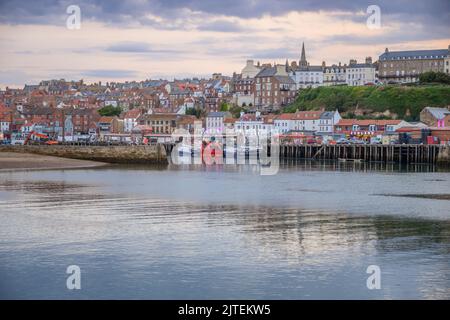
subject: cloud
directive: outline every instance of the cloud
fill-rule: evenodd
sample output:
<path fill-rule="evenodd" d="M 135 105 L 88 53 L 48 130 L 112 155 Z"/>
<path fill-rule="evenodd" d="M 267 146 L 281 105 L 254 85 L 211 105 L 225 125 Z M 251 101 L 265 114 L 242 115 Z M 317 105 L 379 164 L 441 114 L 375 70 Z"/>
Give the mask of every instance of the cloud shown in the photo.
<path fill-rule="evenodd" d="M 229 74 L 240 69 L 247 58 L 267 62 L 285 63 L 285 58 L 299 60 L 301 43 L 305 42 L 308 61 L 317 65 L 322 61 L 347 61 L 351 58 L 362 59 L 366 56 L 376 57 L 387 46 L 392 50 L 404 50 L 420 48 L 446 48 L 450 42 L 450 0 L 375 1 L 381 8 L 382 29 L 370 31 L 366 26 L 366 7 L 370 2 L 335 0 L 334 2 L 321 0 L 229 0 L 225 1 L 205 0 L 57 0 L 0 0 L 0 57 L 0 70 L 23 70 L 31 74 L 30 79 L 44 79 L 52 77 L 103 79 L 112 78 L 116 79 L 142 78 L 156 76 L 198 75 L 219 72 Z M 81 8 L 82 25 L 80 30 L 71 31 L 65 28 L 67 15 L 66 7 L 77 3 Z M 16 83 L 22 79 L 14 78 L 14 74 L 7 74 L 2 82 Z"/>
<path fill-rule="evenodd" d="M 155 49 L 151 48 L 150 44 L 143 42 L 125 41 L 112 44 L 100 50 L 105 52 L 121 54 L 133 54 L 140 55 L 140 59 L 148 59 L 148 55 L 162 61 L 162 60 L 173 59 L 182 55 L 186 55 L 187 53 L 179 50 L 171 49 Z"/>
<path fill-rule="evenodd" d="M 244 31 L 244 29 L 238 22 L 234 22 L 223 20 L 217 20 L 219 21 L 208 22 L 210 23 L 200 24 L 197 28 L 197 30 L 204 31 L 226 32 L 239 32 Z"/>
<path fill-rule="evenodd" d="M 111 45 L 105 49 L 105 51 L 114 52 L 136 53 L 146 53 L 151 52 L 151 50 L 149 44 L 142 42 L 122 42 Z"/>
<path fill-rule="evenodd" d="M 361 1 L 337 0 L 251 0 L 247 1 L 237 0 L 218 1 L 212 0 L 154 0 L 150 1 L 132 0 L 78 0 L 76 4 L 80 6 L 83 18 L 115 24 L 124 23 L 133 23 L 140 21 L 157 25 L 158 20 L 148 19 L 149 14 L 171 20 L 188 20 L 190 15 L 198 13 L 209 15 L 245 18 L 259 18 L 265 15 L 278 16 L 286 14 L 293 11 L 302 12 L 322 11 L 327 12 L 350 12 L 355 14 L 346 17 L 358 19 L 357 13 L 365 12 L 369 3 L 361 3 Z M 68 0 L 1 0 L 0 5 L 0 22 L 7 23 L 52 23 L 65 21 L 67 15 L 65 10 L 73 2 Z M 446 0 L 399 0 L 395 1 L 387 0 L 379 0 L 376 4 L 380 6 L 383 16 L 393 16 L 406 22 L 413 20 L 421 23 L 450 25 L 450 1 Z"/>
<path fill-rule="evenodd" d="M 87 70 L 80 72 L 82 76 L 97 78 L 132 78 L 137 76 L 137 75 L 136 71 L 132 70 L 122 70 L 104 69 L 100 69 L 96 70 Z"/>

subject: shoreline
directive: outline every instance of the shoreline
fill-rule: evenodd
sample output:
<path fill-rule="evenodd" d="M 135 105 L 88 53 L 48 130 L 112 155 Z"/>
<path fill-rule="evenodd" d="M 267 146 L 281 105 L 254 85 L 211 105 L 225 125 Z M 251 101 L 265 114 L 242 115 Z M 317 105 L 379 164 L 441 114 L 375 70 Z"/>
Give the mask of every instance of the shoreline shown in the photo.
<path fill-rule="evenodd" d="M 0 152 L 0 173 L 5 172 L 17 171 L 46 170 L 76 169 L 80 169 L 101 167 L 109 165 L 108 163 L 85 160 L 71 159 L 52 156 L 39 155 L 26 153 L 4 152 Z"/>

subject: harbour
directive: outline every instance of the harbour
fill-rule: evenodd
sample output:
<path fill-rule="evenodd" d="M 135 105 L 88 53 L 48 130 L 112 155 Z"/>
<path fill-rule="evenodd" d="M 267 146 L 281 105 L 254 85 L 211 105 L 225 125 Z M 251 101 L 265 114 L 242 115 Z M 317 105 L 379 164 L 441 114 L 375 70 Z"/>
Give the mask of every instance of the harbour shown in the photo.
<path fill-rule="evenodd" d="M 450 290 L 449 250 L 450 246 L 450 203 L 446 196 L 450 187 L 450 173 L 436 166 L 373 162 L 347 162 L 288 158 L 282 161 L 277 175 L 264 177 L 254 173 L 254 165 L 167 165 L 160 167 L 142 165 L 36 171 L 0 172 L 0 271 L 4 276 L 0 283 L 0 297 L 4 299 L 131 299 L 397 299 L 448 299 Z M 65 286 L 67 265 L 80 265 L 82 290 L 68 291 Z M 382 290 L 367 290 L 367 265 L 380 265 L 382 276 Z"/>

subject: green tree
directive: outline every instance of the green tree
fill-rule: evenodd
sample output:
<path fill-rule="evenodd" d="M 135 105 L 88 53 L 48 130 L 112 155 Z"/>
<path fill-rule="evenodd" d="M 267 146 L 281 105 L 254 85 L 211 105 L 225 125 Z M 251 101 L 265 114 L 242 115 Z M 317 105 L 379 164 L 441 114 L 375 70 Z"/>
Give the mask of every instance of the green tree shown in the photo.
<path fill-rule="evenodd" d="M 220 111 L 223 112 L 229 111 L 230 107 L 228 104 L 229 103 L 223 102 L 220 105 Z"/>
<path fill-rule="evenodd" d="M 188 108 L 186 111 L 186 115 L 193 115 L 197 117 L 198 118 L 200 118 L 205 115 L 205 113 L 202 109 L 198 108 Z"/>
<path fill-rule="evenodd" d="M 448 75 L 442 72 L 437 72 L 429 71 L 419 75 L 419 79 L 420 83 L 433 83 L 450 84 L 450 75 Z"/>
<path fill-rule="evenodd" d="M 122 109 L 119 107 L 115 107 L 111 105 L 108 105 L 98 110 L 98 113 L 102 116 L 118 116 L 122 113 Z"/>
<path fill-rule="evenodd" d="M 229 111 L 235 119 L 236 118 L 240 118 L 240 115 L 243 110 L 244 112 L 244 108 L 240 107 L 237 105 L 233 105 L 229 110 Z"/>
<path fill-rule="evenodd" d="M 394 114 L 400 118 L 404 118 L 408 117 L 413 120 L 419 120 L 420 111 L 426 106 L 439 107 L 444 107 L 450 105 L 450 86 L 444 84 L 422 85 L 413 86 L 392 85 L 378 86 L 362 86 L 358 87 L 342 86 L 335 86 L 304 89 L 301 90 L 293 103 L 283 109 L 284 112 L 290 112 L 310 110 L 318 110 L 322 108 L 332 111 L 337 109 L 348 116 L 354 115 L 357 110 L 363 111 L 366 115 L 370 117 L 372 113 L 383 113 L 388 110 L 393 116 Z M 426 75 L 427 79 L 432 75 Z M 437 77 L 444 77 L 440 75 Z"/>

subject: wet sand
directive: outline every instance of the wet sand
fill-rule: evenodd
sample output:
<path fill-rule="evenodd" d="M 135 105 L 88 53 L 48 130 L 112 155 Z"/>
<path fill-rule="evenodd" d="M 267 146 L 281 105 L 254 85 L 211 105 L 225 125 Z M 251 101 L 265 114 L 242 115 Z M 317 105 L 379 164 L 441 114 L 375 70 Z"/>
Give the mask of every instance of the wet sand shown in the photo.
<path fill-rule="evenodd" d="M 400 197 L 419 198 L 427 199 L 444 200 L 450 200 L 450 194 L 375 194 L 378 195 L 392 197 Z"/>
<path fill-rule="evenodd" d="M 64 158 L 32 154 L 7 152 L 0 152 L 0 172 L 4 171 L 27 170 L 38 170 L 61 169 L 90 168 L 108 165 L 106 163 L 100 162 Z"/>

